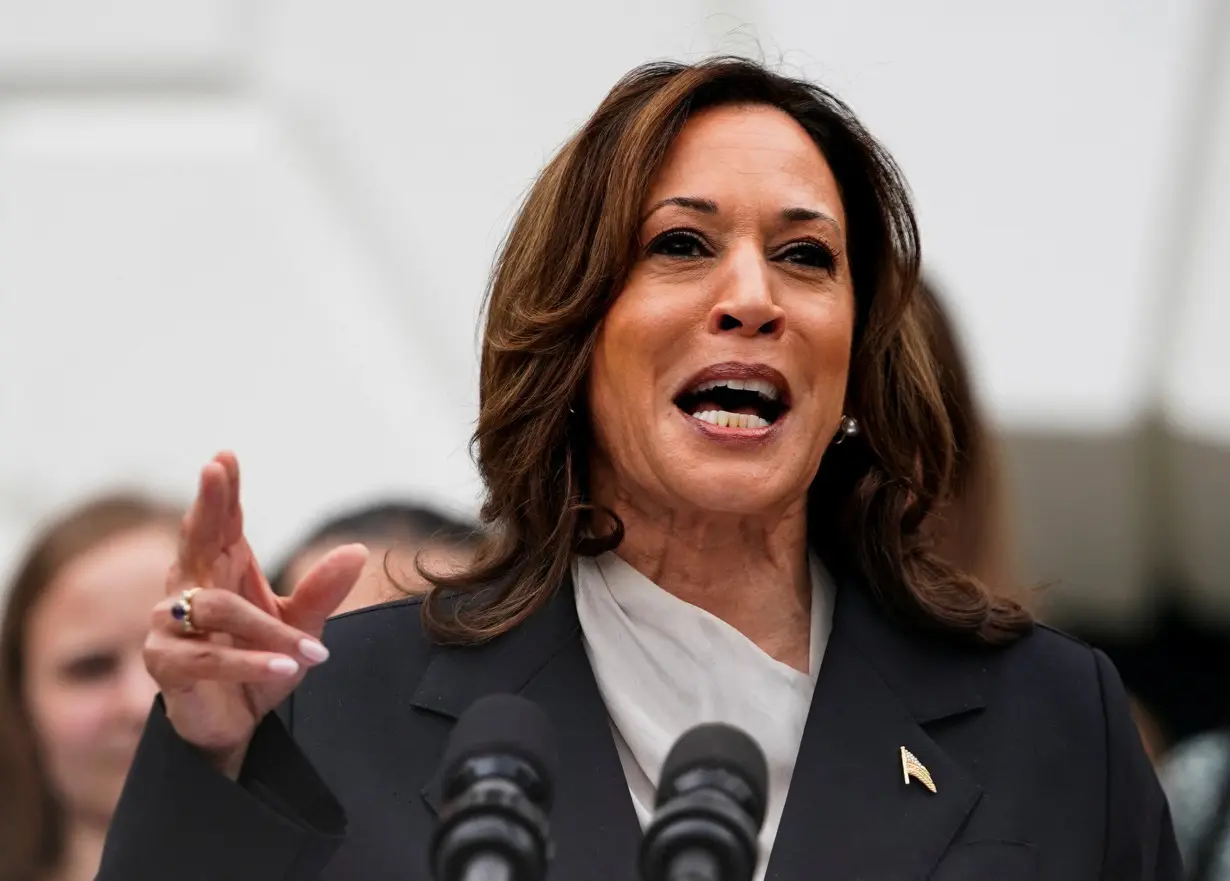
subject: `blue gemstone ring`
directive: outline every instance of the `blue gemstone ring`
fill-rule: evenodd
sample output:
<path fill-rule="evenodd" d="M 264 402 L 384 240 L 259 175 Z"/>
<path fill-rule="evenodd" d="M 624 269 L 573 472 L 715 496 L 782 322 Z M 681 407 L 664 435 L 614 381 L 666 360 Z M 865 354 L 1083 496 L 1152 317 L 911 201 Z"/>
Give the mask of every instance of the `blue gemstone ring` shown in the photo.
<path fill-rule="evenodd" d="M 194 624 L 192 618 L 192 601 L 195 596 L 202 588 L 193 588 L 182 592 L 179 598 L 170 608 L 170 612 L 173 619 L 181 623 L 186 634 L 198 634 L 202 632 Z"/>

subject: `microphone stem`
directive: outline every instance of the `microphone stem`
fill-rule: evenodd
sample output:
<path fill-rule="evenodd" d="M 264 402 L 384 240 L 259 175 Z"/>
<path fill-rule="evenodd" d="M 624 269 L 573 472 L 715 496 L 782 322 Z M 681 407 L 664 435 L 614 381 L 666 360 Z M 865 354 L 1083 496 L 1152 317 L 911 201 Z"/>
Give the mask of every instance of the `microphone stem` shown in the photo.
<path fill-rule="evenodd" d="M 509 862 L 502 856 L 490 854 L 482 854 L 468 862 L 462 874 L 460 881 L 514 881 L 513 869 Z"/>
<path fill-rule="evenodd" d="M 706 849 L 693 847 L 681 851 L 672 859 L 666 877 L 666 881 L 725 881 L 719 861 L 715 855 Z"/>

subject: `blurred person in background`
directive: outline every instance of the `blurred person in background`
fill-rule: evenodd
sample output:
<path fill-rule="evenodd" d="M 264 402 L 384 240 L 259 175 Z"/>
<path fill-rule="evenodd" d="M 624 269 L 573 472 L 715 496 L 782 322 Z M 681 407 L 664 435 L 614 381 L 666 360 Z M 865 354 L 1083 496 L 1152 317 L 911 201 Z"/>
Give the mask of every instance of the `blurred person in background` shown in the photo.
<path fill-rule="evenodd" d="M 421 553 L 424 565 L 431 571 L 460 569 L 468 563 L 480 533 L 477 526 L 458 521 L 430 507 L 394 502 L 385 502 L 347 511 L 320 524 L 291 553 L 285 563 L 276 570 L 270 582 L 279 594 L 288 595 L 314 565 L 333 549 L 351 543 L 363 543 L 369 550 L 368 561 L 350 593 L 333 614 L 337 614 L 428 590 L 431 584 L 419 573 L 416 564 Z"/>
<path fill-rule="evenodd" d="M 998 443 L 980 407 L 967 358 L 946 306 L 933 285 L 925 281 L 920 286 L 920 305 L 932 350 L 944 381 L 945 397 L 957 452 L 949 498 L 938 503 L 923 526 L 936 543 L 936 552 L 1001 595 L 1009 596 L 1027 606 L 1034 606 L 1032 592 L 1021 582 L 1017 572 L 1004 469 Z M 1166 748 L 1166 736 L 1153 711 L 1136 695 L 1130 697 L 1130 710 L 1149 758 L 1155 761 Z"/>
<path fill-rule="evenodd" d="M 954 466 L 950 496 L 936 505 L 923 527 L 936 543 L 936 552 L 1003 596 L 1009 596 L 1027 606 L 1033 606 L 1034 596 L 1018 578 L 1007 494 L 1006 479 L 998 443 L 980 407 L 967 358 L 946 306 L 934 286 L 925 281 L 920 286 L 920 303 L 930 343 L 944 382 L 945 400 L 958 454 Z M 1137 695 L 1130 696 L 1130 709 L 1147 754 L 1155 761 L 1167 746 L 1164 732 L 1154 713 Z"/>
<path fill-rule="evenodd" d="M 943 384 L 947 414 L 952 426 L 956 455 L 949 498 L 938 503 L 923 526 L 936 543 L 937 553 L 1000 594 L 1019 598 L 1004 478 L 998 446 L 978 404 L 968 362 L 946 308 L 932 285 L 924 281 L 920 286 L 920 311 Z"/>
<path fill-rule="evenodd" d="M 8 588 L 0 639 L 0 881 L 86 881 L 96 875 L 107 828 L 157 689 L 144 664 L 142 650 L 149 624 L 149 607 L 164 595 L 167 569 L 175 559 L 180 512 L 139 496 L 111 495 L 85 503 L 51 522 L 36 536 Z"/>
<path fill-rule="evenodd" d="M 1182 742 L 1167 754 L 1160 764 L 1159 773 L 1169 800 L 1177 838 L 1190 881 L 1230 881 L 1230 732 L 1224 729 L 1198 735 Z"/>

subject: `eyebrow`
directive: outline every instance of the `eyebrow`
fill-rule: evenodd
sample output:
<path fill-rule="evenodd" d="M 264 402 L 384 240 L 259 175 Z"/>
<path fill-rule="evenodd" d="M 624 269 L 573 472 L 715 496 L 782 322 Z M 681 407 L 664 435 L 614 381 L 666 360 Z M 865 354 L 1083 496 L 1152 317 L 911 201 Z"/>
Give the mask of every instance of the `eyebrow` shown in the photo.
<path fill-rule="evenodd" d="M 656 203 L 647 211 L 642 219 L 642 223 L 663 207 L 674 206 L 708 215 L 715 215 L 719 213 L 719 206 L 714 200 L 685 196 L 678 196 L 664 199 Z M 840 232 L 841 226 L 836 219 L 827 214 L 813 209 L 801 207 L 792 207 L 781 210 L 781 220 L 791 223 L 818 221 L 832 225 Z"/>
<path fill-rule="evenodd" d="M 797 222 L 818 221 L 830 224 L 840 231 L 841 227 L 837 220 L 829 215 L 813 209 L 798 207 L 792 207 L 783 210 L 781 216 L 783 220 L 793 223 Z"/>
<path fill-rule="evenodd" d="M 644 215 L 642 222 L 663 207 L 676 206 L 707 215 L 716 215 L 719 211 L 717 203 L 708 199 L 684 196 L 677 196 L 664 199 L 654 204 Z"/>

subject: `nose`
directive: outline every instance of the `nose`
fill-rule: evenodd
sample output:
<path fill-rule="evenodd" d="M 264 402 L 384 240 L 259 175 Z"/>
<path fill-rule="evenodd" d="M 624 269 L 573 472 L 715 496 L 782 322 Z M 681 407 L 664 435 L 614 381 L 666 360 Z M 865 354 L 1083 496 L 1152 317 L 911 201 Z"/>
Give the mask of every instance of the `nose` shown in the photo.
<path fill-rule="evenodd" d="M 733 333 L 748 337 L 764 336 L 775 338 L 782 334 L 785 324 L 785 312 L 774 300 L 771 285 L 771 268 L 759 248 L 749 244 L 731 253 L 727 260 L 727 265 L 718 282 L 719 295 L 708 317 L 708 330 L 712 333 Z"/>

